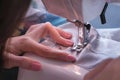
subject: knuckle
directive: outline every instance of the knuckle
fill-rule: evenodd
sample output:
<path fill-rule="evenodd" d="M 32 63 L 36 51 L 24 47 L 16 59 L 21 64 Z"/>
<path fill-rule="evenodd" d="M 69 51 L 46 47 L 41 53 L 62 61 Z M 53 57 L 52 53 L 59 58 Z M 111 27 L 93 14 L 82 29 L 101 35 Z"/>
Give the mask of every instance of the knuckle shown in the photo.
<path fill-rule="evenodd" d="M 27 62 L 26 57 L 21 57 L 20 62 L 26 62 L 26 60 Z"/>
<path fill-rule="evenodd" d="M 26 46 L 30 44 L 30 40 L 31 40 L 31 38 L 27 36 L 22 37 L 19 41 L 19 44 L 21 44 L 19 46 L 22 49 L 22 48 L 25 48 L 25 46 Z M 26 48 L 27 48 L 27 47 Z"/>
<path fill-rule="evenodd" d="M 23 57 L 21 57 L 18 62 L 20 64 L 18 65 L 23 65 L 23 63 L 27 60 Z"/>
<path fill-rule="evenodd" d="M 46 48 L 41 52 L 44 52 L 40 55 L 47 56 L 52 55 L 51 49 L 50 48 Z"/>
<path fill-rule="evenodd" d="M 32 30 L 36 28 L 36 25 L 31 25 L 33 26 L 30 26 L 29 30 Z"/>
<path fill-rule="evenodd" d="M 22 37 L 20 41 L 21 41 L 21 44 L 24 43 L 28 42 L 30 39 L 31 38 L 27 36 L 23 36 L 25 37 Z"/>

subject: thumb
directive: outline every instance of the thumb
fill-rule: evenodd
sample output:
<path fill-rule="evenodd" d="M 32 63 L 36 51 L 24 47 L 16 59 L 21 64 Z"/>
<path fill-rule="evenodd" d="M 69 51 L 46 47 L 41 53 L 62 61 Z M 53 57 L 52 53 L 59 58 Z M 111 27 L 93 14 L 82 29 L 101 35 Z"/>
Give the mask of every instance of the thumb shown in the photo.
<path fill-rule="evenodd" d="M 13 54 L 8 53 L 10 54 L 8 55 L 7 56 L 8 60 L 5 64 L 5 68 L 19 67 L 26 69 L 35 71 L 39 71 L 41 68 L 41 64 L 37 61 L 27 57 L 23 56 L 17 56 Z"/>

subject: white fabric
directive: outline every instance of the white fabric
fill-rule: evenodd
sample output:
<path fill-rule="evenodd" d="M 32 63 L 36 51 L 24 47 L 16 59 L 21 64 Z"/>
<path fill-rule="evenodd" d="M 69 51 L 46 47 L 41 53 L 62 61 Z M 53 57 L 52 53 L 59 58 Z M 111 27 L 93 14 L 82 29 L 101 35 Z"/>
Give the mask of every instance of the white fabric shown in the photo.
<path fill-rule="evenodd" d="M 119 56 L 120 54 L 120 37 L 119 35 L 120 31 L 119 27 L 118 29 L 105 29 L 97 30 L 97 31 L 92 27 L 89 34 L 89 44 L 78 54 L 74 53 L 76 52 L 71 52 L 71 47 L 63 47 L 59 45 L 58 45 L 50 39 L 45 40 L 42 44 L 55 48 L 64 50 L 69 52 L 76 57 L 77 61 L 74 63 L 70 63 L 58 61 L 46 59 L 41 57 L 39 57 L 33 54 L 26 54 L 26 56 L 36 59 L 41 62 L 43 67 L 42 70 L 37 72 L 31 71 L 26 70 L 22 69 L 19 70 L 18 79 L 19 80 L 83 80 L 84 75 L 91 69 L 92 69 L 98 64 L 102 61 L 108 58 L 115 58 Z M 69 23 L 59 26 L 66 31 L 72 33 L 73 37 L 72 39 L 74 42 L 75 44 L 77 41 L 77 28 L 74 24 L 70 23 Z"/>
<path fill-rule="evenodd" d="M 35 13 L 39 13 L 41 15 L 45 14 L 46 12 L 45 6 L 43 4 L 41 0 L 33 0 L 36 4 L 37 8 L 32 7 L 35 6 L 31 4 L 25 16 L 26 17 L 28 17 L 35 14 Z"/>

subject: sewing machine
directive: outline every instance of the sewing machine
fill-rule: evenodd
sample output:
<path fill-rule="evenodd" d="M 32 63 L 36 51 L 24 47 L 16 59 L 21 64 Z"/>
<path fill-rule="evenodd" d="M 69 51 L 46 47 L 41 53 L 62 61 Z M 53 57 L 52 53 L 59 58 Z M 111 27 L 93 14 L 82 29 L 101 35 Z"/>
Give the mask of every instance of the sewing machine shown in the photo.
<path fill-rule="evenodd" d="M 119 2 L 120 0 L 58 0 L 60 1 L 56 0 L 42 0 L 47 10 L 48 11 L 57 15 L 67 18 L 67 21 L 75 24 L 78 29 L 78 39 L 77 43 L 74 43 L 73 48 L 71 48 L 72 51 L 76 51 L 77 53 L 81 52 L 82 49 L 86 46 L 89 41 L 88 36 L 90 29 L 91 25 L 88 23 L 92 20 L 98 16 L 100 16 L 101 22 L 103 24 L 107 23 L 106 22 L 105 13 L 108 6 L 108 3 L 111 2 Z"/>
<path fill-rule="evenodd" d="M 87 44 L 89 41 L 88 36 L 91 25 L 87 23 L 90 21 L 95 18 L 99 15 L 101 16 L 101 21 L 103 24 L 106 23 L 105 15 L 105 11 L 106 11 L 108 5 L 106 1 L 104 0 L 58 0 L 60 1 L 56 0 L 42 0 L 45 5 L 46 9 L 50 12 L 61 16 L 67 18 L 68 21 L 75 24 L 76 26 L 77 28 L 78 26 L 78 39 L 77 43 L 74 43 L 73 48 L 71 50 L 75 51 L 79 53 Z"/>

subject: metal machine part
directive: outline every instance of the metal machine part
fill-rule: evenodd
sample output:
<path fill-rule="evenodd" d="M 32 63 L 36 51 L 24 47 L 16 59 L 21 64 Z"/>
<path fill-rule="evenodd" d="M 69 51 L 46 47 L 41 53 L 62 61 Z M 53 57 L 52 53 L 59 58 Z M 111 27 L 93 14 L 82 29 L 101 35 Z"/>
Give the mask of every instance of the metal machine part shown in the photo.
<path fill-rule="evenodd" d="M 102 25 L 103 24 L 106 23 L 105 14 L 108 4 L 107 2 L 116 2 L 120 1 L 120 0 L 42 0 L 45 6 L 48 11 L 57 15 L 67 18 L 68 21 L 74 23 L 78 28 L 78 42 L 74 44 L 72 49 L 70 50 L 76 50 L 74 51 L 80 52 L 85 46 L 89 41 L 88 36 L 90 27 L 90 23 L 89 25 L 85 24 L 86 23 L 92 20 L 98 16 L 100 16 L 101 20 Z"/>
<path fill-rule="evenodd" d="M 72 20 L 74 21 L 67 20 L 72 23 L 73 23 L 77 26 L 78 30 L 78 38 L 77 43 L 74 43 L 73 48 L 70 50 L 74 51 L 78 51 L 76 52 L 78 53 L 86 46 L 89 41 L 88 39 L 88 35 L 90 30 L 91 25 L 89 24 L 85 24 L 81 22 L 78 20 Z"/>

